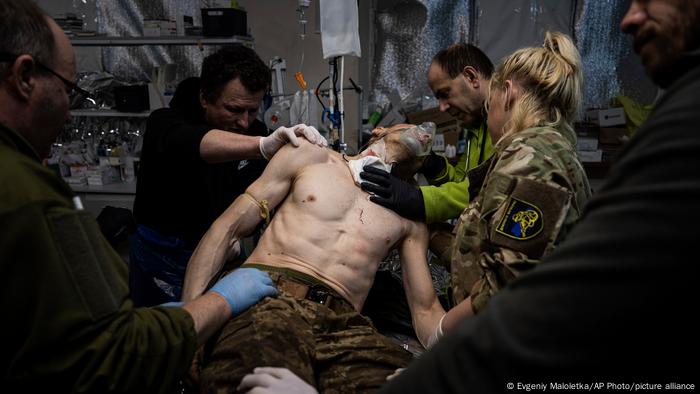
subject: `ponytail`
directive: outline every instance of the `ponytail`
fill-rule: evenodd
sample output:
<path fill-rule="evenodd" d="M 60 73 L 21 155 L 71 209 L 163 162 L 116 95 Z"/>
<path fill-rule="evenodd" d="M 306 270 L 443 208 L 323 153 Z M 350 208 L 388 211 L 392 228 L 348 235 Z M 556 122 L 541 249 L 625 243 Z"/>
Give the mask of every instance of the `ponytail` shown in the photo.
<path fill-rule="evenodd" d="M 582 99 L 582 77 L 580 56 L 572 40 L 564 33 L 547 31 L 545 35 L 543 46 L 524 48 L 518 50 L 504 60 L 497 68 L 492 79 L 490 90 L 501 88 L 506 80 L 513 80 L 521 86 L 522 93 L 517 102 L 511 120 L 505 133 L 517 131 L 536 126 L 550 126 L 556 128 L 563 123 L 573 123 L 579 112 Z"/>

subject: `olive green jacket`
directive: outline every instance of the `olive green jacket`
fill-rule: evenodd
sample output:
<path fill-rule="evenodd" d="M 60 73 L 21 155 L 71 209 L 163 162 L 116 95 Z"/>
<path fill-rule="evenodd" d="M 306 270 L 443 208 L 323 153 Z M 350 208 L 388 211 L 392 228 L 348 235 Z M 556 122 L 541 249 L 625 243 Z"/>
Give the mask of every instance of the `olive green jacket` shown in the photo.
<path fill-rule="evenodd" d="M 2 284 L 0 288 L 4 318 L 0 337 L 4 340 L 2 357 L 3 392 L 171 392 L 180 377 L 187 371 L 196 348 L 196 334 L 191 316 L 182 309 L 162 307 L 135 309 L 128 296 L 127 265 L 111 247 L 102 235 L 96 221 L 88 212 L 81 210 L 79 200 L 64 181 L 41 163 L 38 155 L 21 135 L 0 124 L 0 261 Z"/>
<path fill-rule="evenodd" d="M 475 168 L 489 158 L 494 150 L 485 122 L 479 128 L 467 130 L 467 148 L 460 158 L 457 165 L 453 166 L 446 162 L 446 170 L 433 179 L 428 179 L 430 185 L 421 187 L 425 207 L 426 221 L 429 224 L 459 217 L 460 213 L 468 206 L 471 195 L 480 188 L 476 185 L 470 185 L 470 181 L 467 175 L 469 171 Z"/>

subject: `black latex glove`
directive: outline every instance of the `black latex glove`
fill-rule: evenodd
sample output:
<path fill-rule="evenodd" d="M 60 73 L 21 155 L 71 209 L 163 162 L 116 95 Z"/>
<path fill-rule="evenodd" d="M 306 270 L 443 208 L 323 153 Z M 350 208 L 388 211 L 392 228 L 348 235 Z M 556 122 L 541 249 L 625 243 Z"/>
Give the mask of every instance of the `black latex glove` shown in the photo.
<path fill-rule="evenodd" d="M 361 183 L 361 188 L 366 191 L 372 194 L 370 201 L 390 209 L 409 220 L 425 221 L 425 210 L 423 198 L 420 189 L 401 179 L 383 170 L 372 167 L 365 166 L 360 174 L 361 178 L 366 181 Z"/>
<path fill-rule="evenodd" d="M 433 179 L 440 175 L 445 170 L 446 166 L 445 158 L 436 154 L 435 152 L 431 151 L 424 161 L 420 171 L 422 173 L 429 179 Z"/>

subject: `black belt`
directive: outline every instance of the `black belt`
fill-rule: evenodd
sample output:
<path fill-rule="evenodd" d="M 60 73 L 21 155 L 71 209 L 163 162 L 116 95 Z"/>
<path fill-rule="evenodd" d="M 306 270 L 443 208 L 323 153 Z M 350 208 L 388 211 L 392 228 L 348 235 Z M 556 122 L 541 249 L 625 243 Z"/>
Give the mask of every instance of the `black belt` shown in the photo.
<path fill-rule="evenodd" d="M 279 290 L 284 292 L 295 298 L 309 300 L 324 305 L 330 305 L 336 299 L 341 298 L 333 291 L 324 286 L 318 285 L 309 285 L 289 277 L 280 275 L 276 280 L 273 278 Z"/>

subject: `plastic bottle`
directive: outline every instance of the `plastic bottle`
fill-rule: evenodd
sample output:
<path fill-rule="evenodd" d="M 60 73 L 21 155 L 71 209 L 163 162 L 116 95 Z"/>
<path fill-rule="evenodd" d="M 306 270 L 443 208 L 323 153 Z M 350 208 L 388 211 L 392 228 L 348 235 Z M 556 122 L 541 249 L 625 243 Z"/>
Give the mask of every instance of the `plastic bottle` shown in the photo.
<path fill-rule="evenodd" d="M 448 144 L 445 148 L 445 157 L 450 158 L 454 158 L 456 155 L 456 148 L 454 145 Z"/>

